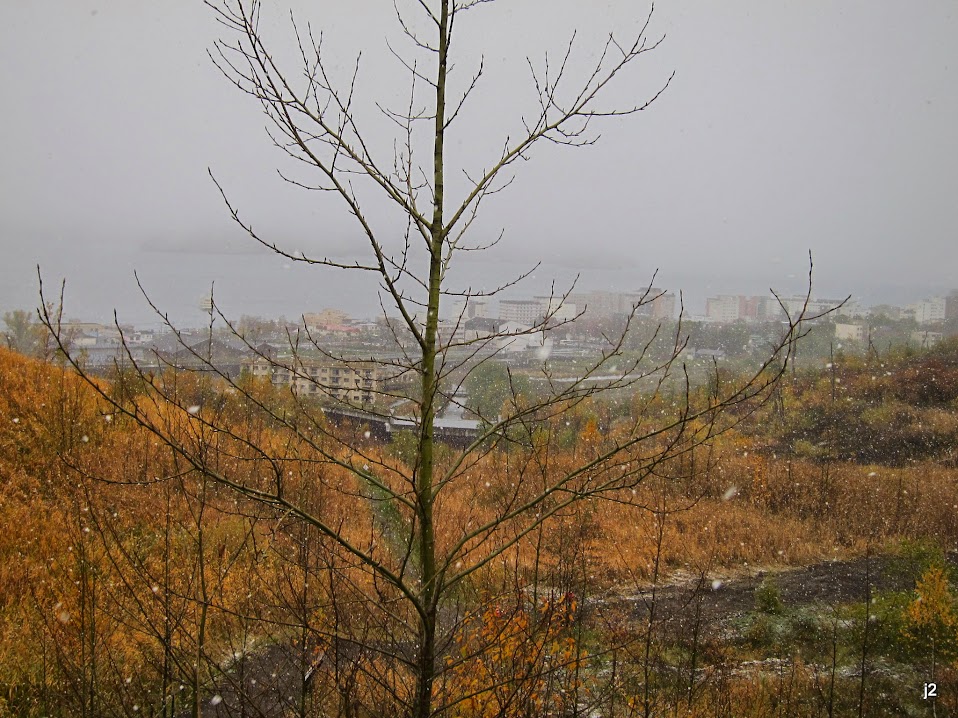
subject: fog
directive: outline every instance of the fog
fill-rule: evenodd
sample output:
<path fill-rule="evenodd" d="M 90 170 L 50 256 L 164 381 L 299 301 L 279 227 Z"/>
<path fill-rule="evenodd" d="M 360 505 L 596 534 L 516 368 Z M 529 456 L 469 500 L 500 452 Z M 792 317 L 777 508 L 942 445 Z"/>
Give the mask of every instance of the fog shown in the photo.
<path fill-rule="evenodd" d="M 463 285 L 491 286 L 544 259 L 524 293 L 540 291 L 552 277 L 590 287 L 636 288 L 651 280 L 697 301 L 710 293 L 801 289 L 811 251 L 815 259 L 815 294 L 830 296 L 852 294 L 866 302 L 912 300 L 955 288 L 958 259 L 958 19 L 954 2 L 722 2 L 674 0 L 655 6 L 648 38 L 665 40 L 610 85 L 604 106 L 625 107 L 646 101 L 676 73 L 668 88 L 647 111 L 599 125 L 597 145 L 578 149 L 541 145 L 517 169 L 514 184 L 485 204 L 474 230 L 478 242 L 505 233 L 502 243 L 486 256 L 466 257 L 454 278 Z M 68 315 L 147 321 L 151 312 L 132 275 L 135 270 L 155 304 L 179 321 L 193 322 L 211 283 L 226 314 L 290 315 L 334 305 L 367 316 L 379 311 L 375 284 L 292 264 L 258 246 L 234 224 L 210 176 L 211 170 L 247 220 L 284 247 L 340 257 L 362 257 L 362 235 L 335 198 L 297 190 L 282 182 L 275 169 L 289 166 L 267 137 L 257 103 L 228 84 L 206 54 L 223 31 L 207 6 L 191 0 L 155 3 L 139 0 L 51 1 L 0 4 L 0 86 L 4 95 L 0 208 L 0 310 L 37 305 L 37 264 L 48 286 L 66 279 Z M 487 165 L 536 104 L 526 57 L 539 67 L 548 50 L 554 62 L 577 31 L 572 66 L 583 73 L 609 29 L 627 35 L 644 21 L 647 9 L 633 2 L 501 1 L 471 10 L 456 29 L 460 53 L 453 79 L 461 90 L 484 56 L 485 77 L 450 135 L 449 162 L 472 170 Z M 378 101 L 402 109 L 408 90 L 407 76 L 386 47 L 405 49 L 388 1 L 307 3 L 289 2 L 297 18 L 322 31 L 332 70 L 345 82 L 361 49 L 356 111 L 375 149 L 391 161 L 392 134 L 374 105 Z M 268 3 L 262 26 L 280 61 L 294 61 L 286 4 Z M 369 215 L 386 232 L 402 233 L 403 224 L 374 202 Z"/>

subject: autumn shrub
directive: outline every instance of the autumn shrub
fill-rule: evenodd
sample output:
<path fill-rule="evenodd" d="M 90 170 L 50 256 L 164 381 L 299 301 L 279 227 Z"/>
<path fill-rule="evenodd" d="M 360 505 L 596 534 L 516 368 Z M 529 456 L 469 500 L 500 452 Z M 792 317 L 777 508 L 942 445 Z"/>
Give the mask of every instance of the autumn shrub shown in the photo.
<path fill-rule="evenodd" d="M 902 401 L 915 406 L 940 406 L 947 405 L 958 399 L 958 356 L 942 349 L 909 362 L 894 374 L 891 388 L 895 397 Z"/>
<path fill-rule="evenodd" d="M 450 674 L 444 688 L 443 701 L 452 708 L 453 714 L 465 718 L 506 718 L 536 715 L 563 714 L 574 706 L 575 696 L 581 686 L 580 669 L 585 656 L 576 639 L 577 600 L 570 594 L 563 594 L 534 605 L 525 596 L 517 595 L 511 601 L 488 605 L 478 613 L 465 618 L 465 630 L 458 635 L 455 648 L 445 659 Z"/>
<path fill-rule="evenodd" d="M 918 655 L 926 657 L 933 662 L 950 663 L 958 659 L 958 614 L 956 614 L 956 602 L 945 571 L 940 565 L 932 565 L 922 573 L 916 585 L 914 598 L 904 610 L 901 632 L 907 643 Z"/>

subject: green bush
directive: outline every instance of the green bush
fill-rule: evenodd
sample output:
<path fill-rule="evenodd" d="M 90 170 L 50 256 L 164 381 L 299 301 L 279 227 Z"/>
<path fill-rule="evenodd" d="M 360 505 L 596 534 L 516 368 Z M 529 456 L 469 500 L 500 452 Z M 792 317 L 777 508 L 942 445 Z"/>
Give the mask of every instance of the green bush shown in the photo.
<path fill-rule="evenodd" d="M 756 589 L 754 594 L 756 610 L 761 613 L 771 615 L 781 615 L 784 611 L 784 607 L 777 582 L 771 577 L 766 577 Z"/>
<path fill-rule="evenodd" d="M 944 553 L 941 547 L 936 541 L 926 538 L 904 539 L 900 544 L 897 553 L 889 565 L 888 572 L 893 576 L 914 586 L 918 579 L 931 567 L 941 567 L 950 580 L 954 580 Z"/>

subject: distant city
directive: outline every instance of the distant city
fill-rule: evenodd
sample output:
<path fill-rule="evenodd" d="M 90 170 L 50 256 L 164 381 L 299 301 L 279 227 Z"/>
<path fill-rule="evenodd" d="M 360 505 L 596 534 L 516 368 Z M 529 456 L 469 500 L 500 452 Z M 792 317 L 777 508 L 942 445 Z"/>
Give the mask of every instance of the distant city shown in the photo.
<path fill-rule="evenodd" d="M 919 326 L 937 325 L 958 317 L 958 290 L 905 305 L 879 304 L 867 306 L 852 298 L 819 298 L 800 295 L 760 295 L 720 294 L 705 297 L 704 311 L 694 312 L 687 306 L 681 308 L 675 293 L 654 287 L 628 292 L 597 290 L 572 292 L 567 294 L 539 295 L 525 297 L 492 299 L 484 297 L 460 298 L 444 303 L 445 322 L 460 322 L 473 319 L 495 320 L 531 326 L 548 315 L 550 320 L 566 322 L 576 318 L 599 320 L 630 314 L 635 306 L 635 316 L 663 320 L 677 319 L 680 313 L 686 321 L 717 323 L 758 323 L 783 319 L 785 313 L 794 314 L 804 309 L 809 316 L 830 312 L 834 319 L 843 318 L 849 324 L 863 325 L 869 317 L 880 316 L 894 320 L 912 320 Z M 308 312 L 291 319 L 291 323 L 323 328 L 323 333 L 352 334 L 380 320 L 382 316 L 357 318 L 337 307 L 317 312 Z M 206 315 L 211 309 L 208 299 L 199 299 L 198 308 Z M 87 327 L 102 326 L 93 322 L 75 320 L 74 325 Z M 286 321 L 286 317 L 256 317 Z"/>
<path fill-rule="evenodd" d="M 885 304 L 866 308 L 854 300 L 784 296 L 717 295 L 706 298 L 704 313 L 693 315 L 682 308 L 676 294 L 653 287 L 636 292 L 589 291 L 493 300 L 483 297 L 461 298 L 449 303 L 440 325 L 440 341 L 452 351 L 484 340 L 500 357 L 519 364 L 546 356 L 553 358 L 587 356 L 629 321 L 641 326 L 673 325 L 680 317 L 691 333 L 690 356 L 744 356 L 762 346 L 788 316 L 818 317 L 822 339 L 848 350 L 866 349 L 877 340 L 929 348 L 950 334 L 958 334 L 958 290 L 900 307 Z M 296 320 L 244 316 L 226 326 L 222 320 L 213 321 L 214 328 L 167 330 L 75 320 L 63 322 L 61 330 L 72 354 L 90 367 L 107 368 L 133 360 L 142 365 L 190 366 L 208 360 L 231 376 L 246 370 L 256 376 L 268 373 L 266 361 L 300 352 L 314 365 L 303 376 L 319 371 L 328 380 L 334 367 L 378 361 L 403 349 L 409 338 L 398 319 L 359 319 L 336 307 L 304 313 Z M 378 369 L 353 366 L 354 377 L 343 377 L 343 399 L 362 404 L 388 378 Z M 274 383 L 296 384 L 301 378 L 295 372 L 271 373 Z M 9 312 L 4 343 L 13 347 L 15 341 Z M 303 380 L 303 389 L 316 384 Z M 201 308 L 208 312 L 213 308 L 208 303 Z M 321 357 L 328 346 L 332 353 Z"/>

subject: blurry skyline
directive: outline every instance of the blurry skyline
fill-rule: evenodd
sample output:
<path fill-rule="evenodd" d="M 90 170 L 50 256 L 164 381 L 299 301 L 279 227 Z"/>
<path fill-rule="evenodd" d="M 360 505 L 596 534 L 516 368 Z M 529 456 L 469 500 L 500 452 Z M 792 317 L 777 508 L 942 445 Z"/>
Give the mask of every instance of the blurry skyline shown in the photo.
<path fill-rule="evenodd" d="M 899 4 L 883 0 L 788 2 L 671 0 L 656 5 L 648 36 L 666 40 L 615 81 L 603 106 L 620 107 L 645 101 L 675 72 L 669 89 L 644 113 L 598 125 L 600 141 L 587 149 L 538 146 L 509 189 L 484 203 L 475 241 L 506 234 L 500 246 L 482 257 L 464 256 L 454 278 L 473 286 L 494 286 L 541 259 L 548 261 L 517 294 L 540 293 L 553 275 L 563 282 L 581 271 L 580 287 L 628 290 L 646 286 L 657 268 L 656 286 L 685 291 L 693 303 L 708 294 L 801 290 L 810 249 L 815 257 L 815 295 L 854 295 L 867 303 L 916 299 L 958 287 L 958 10 L 951 0 Z M 199 0 L 47 0 L 0 5 L 0 88 L 7 99 L 0 126 L 0 311 L 37 305 L 36 264 L 53 287 L 67 279 L 67 315 L 107 320 L 115 306 L 122 321 L 145 321 L 150 312 L 133 279 L 134 268 L 157 305 L 179 322 L 196 322 L 198 301 L 213 281 L 225 314 L 295 315 L 329 306 L 368 316 L 377 312 L 376 286 L 322 269 L 297 267 L 257 246 L 233 224 L 207 170 L 213 171 L 245 218 L 287 248 L 340 257 L 362 257 L 363 241 L 340 204 L 284 185 L 275 168 L 289 166 L 267 138 L 257 103 L 227 83 L 205 54 L 223 30 Z M 449 140 L 450 175 L 488 163 L 536 101 L 525 57 L 540 65 L 546 51 L 560 55 L 574 30 L 580 72 L 611 29 L 626 36 L 644 20 L 648 8 L 639 2 L 499 1 L 466 13 L 456 31 L 461 54 L 453 80 L 465 84 L 484 54 L 486 76 Z M 403 49 L 389 1 L 292 2 L 265 6 L 262 29 L 281 60 L 290 59 L 293 39 L 286 7 L 324 33 L 331 69 L 347 79 L 360 49 L 359 116 L 376 146 L 391 161 L 391 137 L 373 102 L 402 107 L 408 85 L 386 42 Z M 396 218 L 373 207 L 371 218 L 387 229 Z"/>

